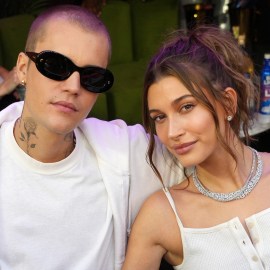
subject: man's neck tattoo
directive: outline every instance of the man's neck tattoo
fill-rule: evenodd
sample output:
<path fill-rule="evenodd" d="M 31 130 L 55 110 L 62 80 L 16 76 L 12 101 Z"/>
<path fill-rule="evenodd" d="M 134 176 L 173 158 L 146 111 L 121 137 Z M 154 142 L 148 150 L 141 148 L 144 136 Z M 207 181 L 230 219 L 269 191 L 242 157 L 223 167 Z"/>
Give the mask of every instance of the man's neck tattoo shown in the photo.
<path fill-rule="evenodd" d="M 26 144 L 26 150 L 25 148 L 27 154 L 30 155 L 30 151 L 36 148 L 36 145 L 35 140 L 39 138 L 38 137 L 36 133 L 37 128 L 37 124 L 36 123 L 32 118 L 28 117 L 24 118 L 18 118 L 16 122 L 18 126 L 19 136 L 19 140 L 24 143 Z M 66 157 L 73 151 L 76 145 L 76 138 L 74 132 L 70 132 L 64 137 L 64 141 L 71 147 L 67 147 L 65 152 L 64 155 Z"/>
<path fill-rule="evenodd" d="M 19 118 L 18 120 L 20 129 L 19 127 L 19 129 L 20 135 L 19 133 L 19 138 L 21 141 L 26 143 L 26 151 L 28 155 L 30 151 L 30 149 L 36 148 L 36 144 L 30 142 L 30 139 L 34 137 L 37 138 L 36 131 L 37 125 L 32 118 L 28 117 L 23 119 Z M 23 129 L 21 126 L 23 120 Z"/>
<path fill-rule="evenodd" d="M 74 149 L 76 145 L 76 137 L 74 132 L 71 132 L 64 137 L 64 141 L 71 142 L 71 147 L 68 149 L 67 150 L 65 154 L 66 157 L 71 154 L 71 153 Z"/>

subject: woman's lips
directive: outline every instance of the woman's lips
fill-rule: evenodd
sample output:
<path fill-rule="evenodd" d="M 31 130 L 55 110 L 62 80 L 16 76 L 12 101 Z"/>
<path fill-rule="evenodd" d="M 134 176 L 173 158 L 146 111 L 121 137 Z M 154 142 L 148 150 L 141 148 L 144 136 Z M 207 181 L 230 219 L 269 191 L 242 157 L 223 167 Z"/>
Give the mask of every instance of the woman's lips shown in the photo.
<path fill-rule="evenodd" d="M 174 152 L 179 155 L 182 155 L 188 153 L 193 147 L 196 142 L 197 141 L 191 141 L 193 142 L 183 143 L 179 145 L 175 145 L 173 148 Z"/>

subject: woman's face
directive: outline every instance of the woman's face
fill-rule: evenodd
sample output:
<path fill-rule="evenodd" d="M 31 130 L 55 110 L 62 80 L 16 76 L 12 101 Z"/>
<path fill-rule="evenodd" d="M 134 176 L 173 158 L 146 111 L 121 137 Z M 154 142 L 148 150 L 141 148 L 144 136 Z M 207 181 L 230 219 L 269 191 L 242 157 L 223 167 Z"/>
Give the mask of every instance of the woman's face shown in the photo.
<path fill-rule="evenodd" d="M 167 76 L 158 81 L 150 86 L 148 93 L 148 103 L 150 116 L 153 120 L 155 124 L 157 135 L 161 141 L 176 158 L 180 161 L 182 165 L 186 167 L 200 164 L 208 159 L 212 154 L 217 153 L 220 146 L 216 134 L 216 126 L 212 114 L 201 104 L 196 100 L 188 89 L 176 78 L 172 76 Z M 225 116 L 220 106 L 216 106 L 219 119 L 225 119 Z M 220 130 L 223 130 L 222 125 Z"/>

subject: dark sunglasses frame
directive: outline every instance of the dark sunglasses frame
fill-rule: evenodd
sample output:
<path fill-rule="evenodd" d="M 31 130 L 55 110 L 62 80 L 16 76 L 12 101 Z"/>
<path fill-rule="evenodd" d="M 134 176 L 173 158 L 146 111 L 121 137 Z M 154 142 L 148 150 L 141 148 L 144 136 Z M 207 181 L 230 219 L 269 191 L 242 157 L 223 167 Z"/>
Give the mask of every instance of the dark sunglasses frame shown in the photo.
<path fill-rule="evenodd" d="M 80 82 L 83 88 L 84 88 L 88 91 L 95 93 L 100 93 L 104 92 L 108 90 L 112 87 L 114 81 L 114 77 L 112 73 L 107 69 L 96 66 L 77 67 L 70 59 L 63 55 L 59 53 L 50 50 L 46 50 L 39 53 L 33 52 L 25 52 L 26 55 L 35 63 L 36 67 L 41 74 L 50 79 L 58 81 L 63 81 L 70 77 L 75 71 L 79 72 L 80 76 Z"/>

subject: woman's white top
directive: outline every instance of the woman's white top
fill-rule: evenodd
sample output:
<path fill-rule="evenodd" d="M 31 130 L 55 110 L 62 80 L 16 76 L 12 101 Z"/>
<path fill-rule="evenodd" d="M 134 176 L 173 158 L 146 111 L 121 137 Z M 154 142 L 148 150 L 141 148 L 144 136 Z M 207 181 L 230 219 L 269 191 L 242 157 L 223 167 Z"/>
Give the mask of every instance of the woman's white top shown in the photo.
<path fill-rule="evenodd" d="M 163 189 L 175 214 L 180 231 L 183 247 L 183 252 L 184 258 L 182 264 L 173 267 L 176 270 L 249 270 L 270 270 L 270 208 L 253 215 L 245 219 L 246 225 L 249 232 L 249 236 L 238 217 L 233 218 L 227 222 L 208 228 L 188 228 L 184 227 L 177 213 L 173 199 L 168 189 Z"/>

